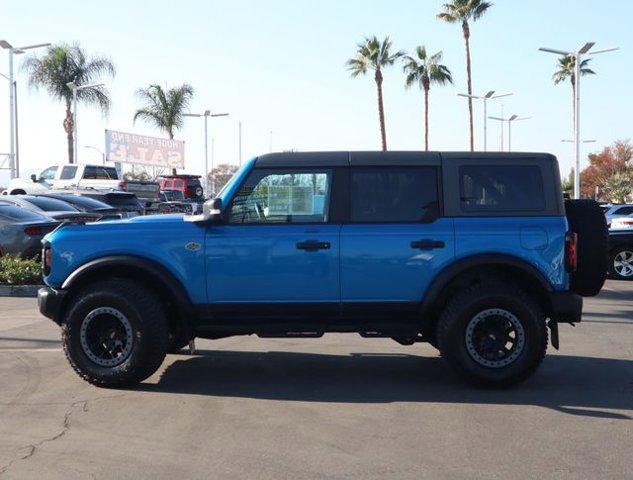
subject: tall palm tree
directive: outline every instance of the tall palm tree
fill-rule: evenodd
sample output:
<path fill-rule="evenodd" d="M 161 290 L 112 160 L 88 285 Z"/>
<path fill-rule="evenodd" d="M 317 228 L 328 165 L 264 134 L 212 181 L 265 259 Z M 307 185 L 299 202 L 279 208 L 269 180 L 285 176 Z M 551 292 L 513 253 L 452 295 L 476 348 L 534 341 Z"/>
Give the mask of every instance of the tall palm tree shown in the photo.
<path fill-rule="evenodd" d="M 558 84 L 568 79 L 569 79 L 572 86 L 572 101 L 573 121 L 573 125 L 575 125 L 575 119 L 576 111 L 575 107 L 576 99 L 576 83 L 575 72 L 576 60 L 575 56 L 571 55 L 569 56 L 564 56 L 559 58 L 557 64 L 557 68 L 552 77 L 554 84 Z M 588 66 L 591 59 L 585 59 L 580 62 L 580 72 L 581 76 L 590 75 L 595 75 L 596 73 L 591 69 Z"/>
<path fill-rule="evenodd" d="M 165 132 L 169 137 L 169 139 L 173 139 L 175 130 L 180 129 L 183 125 L 183 114 L 188 108 L 194 93 L 194 88 L 187 84 L 165 90 L 159 85 L 153 84 L 145 88 L 138 89 L 136 94 L 143 104 L 134 114 L 133 121 L 140 119 Z"/>
<path fill-rule="evenodd" d="M 444 4 L 444 11 L 436 15 L 438 18 L 449 23 L 461 23 L 463 35 L 465 43 L 466 55 L 467 83 L 468 95 L 472 95 L 472 74 L 471 70 L 470 39 L 470 21 L 477 21 L 493 4 L 483 0 L 453 0 L 452 2 Z M 472 97 L 468 96 L 470 142 L 470 150 L 474 151 L 474 140 L 473 117 Z"/>
<path fill-rule="evenodd" d="M 77 85 L 85 85 L 98 82 L 105 74 L 113 78 L 116 72 L 113 62 L 104 56 L 88 57 L 85 51 L 77 44 L 70 45 L 62 44 L 49 47 L 46 54 L 40 58 L 33 56 L 26 59 L 22 67 L 28 73 L 30 86 L 37 88 L 42 87 L 55 99 L 65 101 L 66 113 L 63 126 L 67 136 L 68 150 L 68 159 L 71 164 L 75 160 L 76 154 L 73 150 L 73 132 L 74 120 L 72 110 L 73 91 L 67 84 L 73 82 Z M 100 85 L 77 90 L 77 101 L 84 104 L 98 106 L 104 114 L 108 113 L 111 103 L 107 90 Z"/>
<path fill-rule="evenodd" d="M 427 53 L 426 47 L 423 45 L 417 47 L 414 56 L 405 55 L 404 60 L 404 65 L 403 69 L 406 74 L 405 85 L 408 88 L 417 83 L 424 92 L 424 121 L 425 125 L 424 136 L 425 151 L 429 149 L 429 91 L 432 84 L 443 85 L 448 83 L 453 84 L 452 74 L 449 69 L 444 65 L 440 63 L 443 55 L 441 51 L 429 56 Z"/>
<path fill-rule="evenodd" d="M 346 63 L 351 74 L 352 78 L 366 74 L 368 70 L 374 70 L 374 78 L 377 87 L 379 120 L 382 146 L 383 151 L 387 151 L 387 146 L 385 120 L 382 88 L 383 80 L 383 76 L 382 71 L 385 67 L 392 66 L 397 59 L 404 55 L 403 51 L 391 52 L 392 42 L 388 36 L 381 41 L 375 36 L 369 38 L 365 38 L 364 42 L 358 44 L 357 49 L 356 57 L 349 59 Z"/>

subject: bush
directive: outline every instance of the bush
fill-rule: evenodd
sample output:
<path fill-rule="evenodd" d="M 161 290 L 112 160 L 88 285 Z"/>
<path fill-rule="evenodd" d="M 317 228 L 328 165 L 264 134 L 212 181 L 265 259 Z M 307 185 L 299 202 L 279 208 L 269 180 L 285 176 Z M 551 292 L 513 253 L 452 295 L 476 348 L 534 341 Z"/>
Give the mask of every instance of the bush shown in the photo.
<path fill-rule="evenodd" d="M 40 264 L 36 259 L 23 259 L 18 257 L 6 255 L 0 258 L 0 284 L 21 285 L 36 285 L 42 283 L 42 278 Z"/>

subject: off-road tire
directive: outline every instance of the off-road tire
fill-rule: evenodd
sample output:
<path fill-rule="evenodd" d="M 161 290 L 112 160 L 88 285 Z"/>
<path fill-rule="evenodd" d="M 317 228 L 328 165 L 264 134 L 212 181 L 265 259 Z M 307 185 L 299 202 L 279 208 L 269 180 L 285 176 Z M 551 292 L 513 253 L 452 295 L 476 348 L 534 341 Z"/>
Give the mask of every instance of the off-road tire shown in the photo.
<path fill-rule="evenodd" d="M 62 321 L 62 341 L 65 354 L 72 367 L 83 379 L 96 386 L 111 388 L 136 384 L 151 376 L 160 366 L 164 359 L 168 347 L 169 333 L 168 324 L 158 296 L 152 291 L 131 280 L 119 278 L 113 278 L 88 285 L 72 297 Z M 80 333 L 82 323 L 91 310 L 100 307 L 109 307 L 117 309 L 126 316 L 132 326 L 133 342 L 132 350 L 123 363 L 113 367 L 104 367 L 92 361 L 81 346 Z"/>
<path fill-rule="evenodd" d="M 471 384 L 487 387 L 507 387 L 523 381 L 533 374 L 542 362 L 546 352 L 548 339 L 545 316 L 533 298 L 517 286 L 498 283 L 482 283 L 470 287 L 455 295 L 448 303 L 439 318 L 437 329 L 438 346 L 442 356 L 455 371 Z M 524 345 L 518 357 L 509 365 L 498 368 L 483 366 L 472 357 L 466 346 L 466 337 L 467 325 L 479 312 L 496 308 L 505 310 L 513 314 L 518 320 L 523 328 L 525 339 Z"/>
<path fill-rule="evenodd" d="M 584 296 L 594 296 L 598 294 L 605 282 L 608 268 L 608 231 L 605 217 L 597 202 L 587 199 L 578 199 L 576 200 L 565 200 L 565 206 L 566 214 L 571 230 L 577 234 L 578 241 L 577 246 L 577 270 L 571 274 L 571 289 L 578 294 Z"/>

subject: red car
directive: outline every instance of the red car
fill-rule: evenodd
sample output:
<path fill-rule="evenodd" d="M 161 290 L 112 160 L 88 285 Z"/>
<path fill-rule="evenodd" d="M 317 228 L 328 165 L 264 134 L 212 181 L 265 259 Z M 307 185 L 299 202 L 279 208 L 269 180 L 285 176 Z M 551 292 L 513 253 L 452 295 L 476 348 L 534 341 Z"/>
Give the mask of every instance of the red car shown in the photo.
<path fill-rule="evenodd" d="M 197 175 L 189 175 L 183 174 L 181 175 L 167 175 L 161 176 L 158 180 L 161 191 L 170 190 L 177 190 L 182 192 L 185 199 L 196 201 L 204 201 L 204 194 L 202 185 L 200 181 L 201 176 Z"/>

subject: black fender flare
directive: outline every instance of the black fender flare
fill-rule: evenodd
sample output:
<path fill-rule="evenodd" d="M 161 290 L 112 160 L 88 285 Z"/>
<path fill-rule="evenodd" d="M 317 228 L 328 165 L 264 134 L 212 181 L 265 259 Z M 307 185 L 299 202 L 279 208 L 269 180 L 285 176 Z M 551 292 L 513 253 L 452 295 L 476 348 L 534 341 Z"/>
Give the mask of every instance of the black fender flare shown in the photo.
<path fill-rule="evenodd" d="M 440 296 L 445 287 L 460 274 L 468 270 L 478 267 L 486 267 L 490 266 L 507 267 L 515 268 L 532 277 L 540 288 L 547 293 L 553 292 L 552 286 L 543 274 L 535 267 L 521 258 L 505 254 L 478 254 L 460 259 L 446 267 L 435 278 L 425 293 L 421 303 L 420 310 L 422 314 L 429 311 Z"/>
<path fill-rule="evenodd" d="M 100 271 L 107 271 L 116 272 L 117 269 L 126 270 L 134 270 L 148 276 L 152 283 L 160 285 L 165 291 L 171 294 L 178 308 L 189 317 L 193 310 L 193 306 L 190 298 L 186 290 L 182 284 L 168 269 L 157 262 L 146 258 L 130 255 L 117 255 L 98 258 L 90 261 L 75 269 L 66 279 L 63 283 L 61 289 L 68 291 L 74 287 L 83 283 L 83 281 Z"/>

